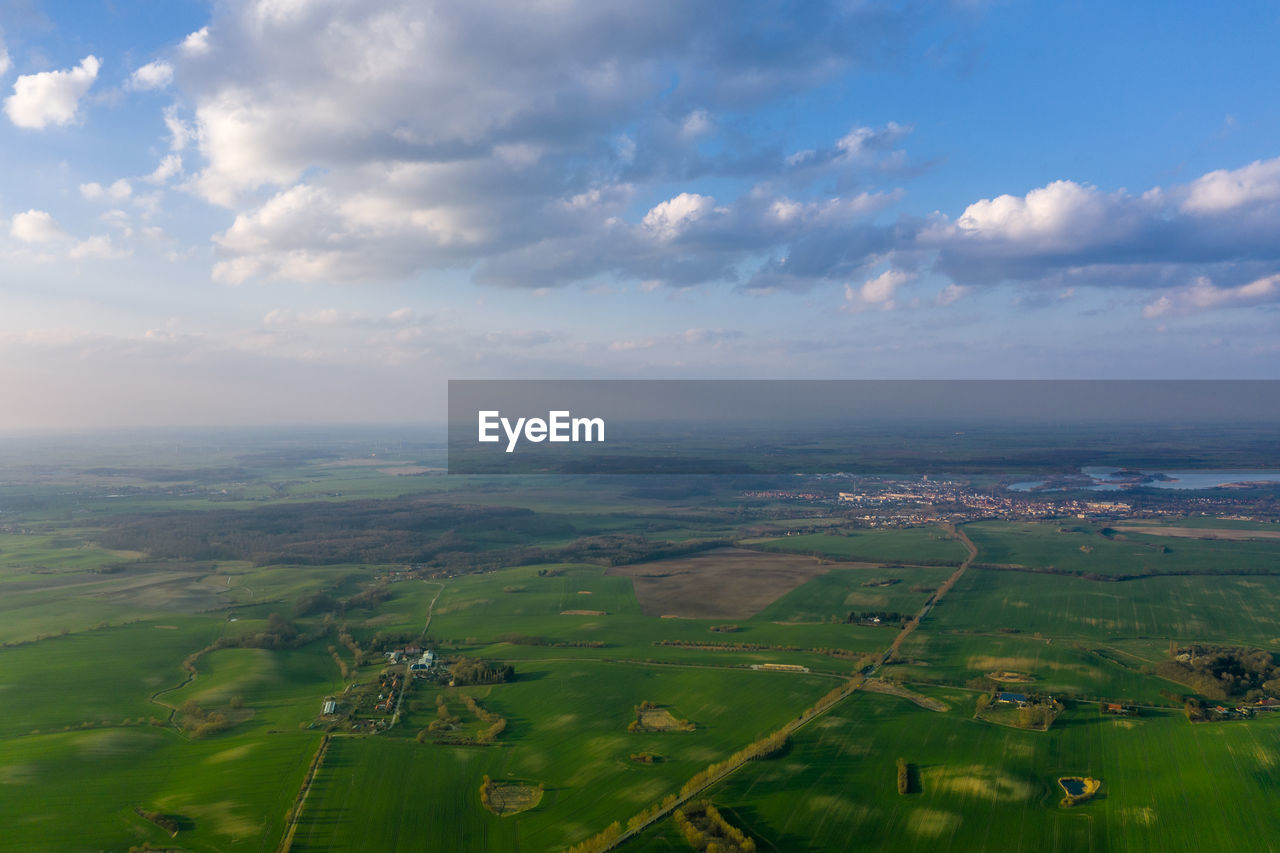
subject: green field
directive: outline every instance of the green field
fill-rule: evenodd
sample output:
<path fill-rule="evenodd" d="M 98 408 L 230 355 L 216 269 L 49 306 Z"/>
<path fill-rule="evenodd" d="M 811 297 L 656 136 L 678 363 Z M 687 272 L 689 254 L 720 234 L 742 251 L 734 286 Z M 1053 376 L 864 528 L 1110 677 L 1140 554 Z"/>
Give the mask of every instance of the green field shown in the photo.
<path fill-rule="evenodd" d="M 779 724 L 831 688 L 827 679 L 790 674 L 585 663 L 524 664 L 515 683 L 486 688 L 469 688 L 486 707 L 511 721 L 498 746 L 464 748 L 416 743 L 406 737 L 365 740 L 337 739 L 312 792 L 299 829 L 297 850 L 387 850 L 399 845 L 430 850 L 484 850 L 513 848 L 518 837 L 520 850 L 554 850 L 581 839 L 620 816 L 625 817 L 678 788 L 687 777 Z M 545 785 L 548 792 L 537 809 L 502 819 L 490 814 L 480 804 L 478 788 L 484 775 Z M 626 731 L 635 706 L 647 699 L 698 725 L 695 732 L 633 734 Z M 655 765 L 636 765 L 628 756 L 641 750 L 657 753 L 664 759 Z M 425 712 L 406 726 L 408 732 L 431 719 Z M 430 805 L 422 810 L 401 807 L 412 800 Z M 433 709 L 432 691 L 419 691 L 428 699 L 423 706 Z"/>
<path fill-rule="evenodd" d="M 1280 541 L 1231 541 L 1178 538 L 1129 532 L 1103 535 L 1106 525 L 1072 521 L 1018 523 L 1002 522 L 980 522 L 966 526 L 967 533 L 980 550 L 980 563 L 1056 569 L 1063 572 L 1105 575 L 1126 575 L 1179 572 L 1274 572 L 1280 564 Z"/>
<path fill-rule="evenodd" d="M 958 565 L 965 556 L 964 547 L 936 527 L 913 527 L 903 529 L 855 530 L 839 535 L 820 533 L 789 536 L 782 538 L 755 542 L 756 547 L 801 553 L 823 555 L 842 560 L 935 565 Z"/>
<path fill-rule="evenodd" d="M 231 451 L 213 437 L 185 456 L 167 445 L 67 454 L 47 470 L 9 453 L 0 502 L 0 852 L 122 850 L 142 844 L 191 851 L 277 851 L 293 825 L 291 851 L 559 851 L 655 805 L 707 768 L 786 726 L 806 720 L 776 755 L 747 762 L 702 791 L 764 851 L 923 850 L 1280 850 L 1280 713 L 1231 722 L 1190 724 L 1182 710 L 1194 689 L 1153 675 L 1178 649 L 1198 642 L 1280 652 L 1280 542 L 1159 535 L 1159 527 L 1274 532 L 1275 523 L 1193 515 L 1132 522 L 1155 532 L 1117 531 L 1118 521 L 984 521 L 870 529 L 839 502 L 742 499 L 761 479 L 398 475 L 397 468 L 440 467 L 441 448 L 370 441 L 284 442 Z M 1017 729 L 1018 709 L 1003 705 L 1006 726 L 974 718 L 996 672 L 1008 691 L 1053 694 L 1066 708 L 1046 733 Z M 499 818 L 480 803 L 483 776 L 545 789 L 536 808 Z M 860 681 L 864 672 L 948 707 L 944 713 L 862 689 L 810 720 L 817 699 Z M 383 653 L 408 646 L 429 647 L 443 664 L 397 697 L 384 692 L 408 667 Z M 620 850 L 688 851 L 670 819 L 663 816 Z M 449 668 L 468 658 L 514 669 L 507 682 L 452 686 Z M 627 731 L 645 700 L 694 725 L 694 731 Z M 1066 809 L 1056 779 L 1067 774 L 1102 779 L 1099 797 Z M 292 810 L 325 733 L 329 744 L 300 811 Z M 897 793 L 896 759 L 911 763 L 919 793 Z M 1102 716 L 1100 701 L 1140 705 L 1136 719 Z M 966 558 L 965 533 L 979 553 L 951 589 L 938 593 Z M 159 813 L 178 827 L 176 838 L 135 811 Z M 864 612 L 896 615 L 880 625 L 850 623 Z M 472 744 L 499 718 L 504 722 L 493 743 Z"/>
<path fill-rule="evenodd" d="M 1154 714 L 1134 720 L 1103 719 L 1092 705 L 1070 711 L 1047 733 L 1021 731 L 975 721 L 962 696 L 942 691 L 938 695 L 956 701 L 954 711 L 936 715 L 894 697 L 859 694 L 796 738 L 790 753 L 778 759 L 752 764 L 711 793 L 725 816 L 756 837 L 762 848 L 795 851 L 844 851 L 855 838 L 858 849 L 903 851 L 1034 850 L 1190 851 L 1239 849 L 1274 850 L 1280 842 L 1280 813 L 1273 806 L 1280 789 L 1280 717 L 1244 725 L 1190 725 L 1176 713 Z M 1073 808 L 1061 808 L 1057 777 L 1086 774 L 1104 781 L 1100 797 Z M 634 849 L 652 851 L 683 849 L 669 821 L 648 834 Z M 900 795 L 895 787 L 895 763 L 899 756 L 919 767 L 921 793 Z"/>

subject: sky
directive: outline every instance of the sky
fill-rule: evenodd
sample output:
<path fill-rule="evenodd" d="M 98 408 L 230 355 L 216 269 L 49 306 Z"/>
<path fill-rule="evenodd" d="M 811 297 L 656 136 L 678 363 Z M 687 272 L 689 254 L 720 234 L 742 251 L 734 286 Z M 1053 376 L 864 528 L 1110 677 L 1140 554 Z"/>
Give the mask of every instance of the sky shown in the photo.
<path fill-rule="evenodd" d="M 589 378 L 905 378 L 1280 379 L 1280 8 L 1269 2 L 826 2 L 545 0 L 444 2 L 299 0 L 0 2 L 0 430 L 215 424 L 409 423 L 442 419 L 446 379 Z"/>

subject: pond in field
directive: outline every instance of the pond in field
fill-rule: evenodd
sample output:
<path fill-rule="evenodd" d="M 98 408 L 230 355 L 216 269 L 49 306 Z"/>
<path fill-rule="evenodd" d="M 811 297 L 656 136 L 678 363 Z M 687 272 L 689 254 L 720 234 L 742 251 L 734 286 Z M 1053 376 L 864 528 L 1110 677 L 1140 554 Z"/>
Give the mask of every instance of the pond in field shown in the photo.
<path fill-rule="evenodd" d="M 1077 797 L 1083 795 L 1086 789 L 1086 785 L 1084 779 L 1077 777 L 1070 777 L 1066 778 L 1061 778 L 1058 780 L 1068 796 Z"/>

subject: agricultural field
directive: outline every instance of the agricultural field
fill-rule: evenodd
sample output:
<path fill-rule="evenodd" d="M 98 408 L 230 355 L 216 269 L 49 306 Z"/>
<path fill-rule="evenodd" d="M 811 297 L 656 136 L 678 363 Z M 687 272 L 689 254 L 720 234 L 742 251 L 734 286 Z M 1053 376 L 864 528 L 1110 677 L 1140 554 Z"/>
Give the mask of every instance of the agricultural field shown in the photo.
<path fill-rule="evenodd" d="M 1280 576 L 1156 576 L 1113 582 L 1056 575 L 976 569 L 969 572 L 931 615 L 936 624 L 948 630 L 995 633 L 1009 630 L 1052 637 L 1080 637 L 1096 643 L 1110 638 L 1143 637 L 1184 641 L 1226 641 L 1257 644 L 1280 649 Z"/>
<path fill-rule="evenodd" d="M 853 530 L 840 535 L 823 533 L 806 534 L 766 540 L 752 540 L 753 546 L 771 550 L 818 555 L 840 560 L 933 565 L 959 565 L 965 554 L 963 547 L 945 532 L 937 528 L 916 527 L 903 529 Z"/>
<path fill-rule="evenodd" d="M 1193 851 L 1227 849 L 1273 850 L 1280 833 L 1280 813 L 1271 806 L 1280 790 L 1280 717 L 1243 726 L 1191 726 L 1175 712 L 1157 712 L 1135 719 L 1103 719 L 1091 705 L 1070 710 L 1047 732 L 1022 731 L 972 720 L 972 704 L 962 692 L 932 691 L 954 707 L 945 714 L 930 712 L 895 697 L 859 693 L 797 737 L 785 757 L 751 764 L 711 792 L 711 797 L 728 819 L 756 838 L 761 849 L 841 851 L 856 837 L 860 849 L 904 851 L 1041 850 Z M 1064 809 L 1058 777 L 1082 774 L 1102 780 L 1101 795 L 1081 805 Z M 634 849 L 648 851 L 681 849 L 674 826 L 669 820 L 644 836 Z M 919 768 L 919 792 L 899 795 L 895 782 L 895 763 L 900 757 Z"/>
<path fill-rule="evenodd" d="M 1273 523 L 1193 516 L 1130 520 L 924 521 L 874 530 L 832 503 L 743 502 L 759 478 L 443 477 L 439 448 L 354 441 L 233 452 L 212 441 L 186 460 L 173 448 L 121 448 L 109 462 L 71 453 L 47 471 L 9 461 L 0 500 L 0 851 L 339 851 L 450 850 L 691 850 L 669 815 L 675 803 L 708 800 L 762 850 L 835 851 L 858 845 L 883 850 L 1266 850 L 1280 834 L 1280 715 L 1257 702 L 1280 691 L 1280 679 L 1225 670 L 1229 701 L 1177 669 L 1176 656 L 1280 661 L 1280 546 Z M 1000 690 L 1049 697 L 1064 709 L 1045 732 L 1020 729 L 1016 703 L 977 716 Z M 1095 797 L 1066 807 L 1062 777 L 1100 779 Z M 1187 709 L 1221 702 L 1228 722 L 1189 722 Z M 1134 716 L 1103 714 L 1107 703 L 1131 705 Z"/>
<path fill-rule="evenodd" d="M 480 850 L 505 849 L 519 839 L 521 849 L 556 850 L 678 789 L 689 776 L 790 717 L 794 708 L 806 706 L 831 687 L 827 679 L 799 675 L 597 663 L 529 663 L 519 666 L 517 679 L 509 684 L 465 689 L 511 723 L 495 747 L 460 747 L 417 742 L 406 735 L 435 716 L 427 711 L 409 717 L 404 736 L 365 740 L 337 738 L 312 791 L 298 831 L 295 850 L 385 850 L 409 842 L 417 849 Z M 478 793 L 482 777 L 546 786 L 543 801 L 533 810 L 500 819 L 484 810 Z M 697 726 L 694 731 L 631 733 L 626 729 L 642 701 L 654 701 Z M 636 764 L 628 756 L 643 750 L 662 756 L 655 764 Z M 416 801 L 430 803 L 430 809 L 402 809 L 411 790 Z M 425 709 L 434 709 L 433 690 L 416 690 Z"/>
<path fill-rule="evenodd" d="M 1117 576 L 1206 571 L 1268 573 L 1280 564 L 1280 540 L 1249 540 L 1193 539 L 1135 531 L 1121 532 L 1114 526 L 1073 521 L 1059 522 L 979 522 L 966 527 L 967 533 L 981 552 L 980 563 L 1055 570 L 1067 573 Z"/>

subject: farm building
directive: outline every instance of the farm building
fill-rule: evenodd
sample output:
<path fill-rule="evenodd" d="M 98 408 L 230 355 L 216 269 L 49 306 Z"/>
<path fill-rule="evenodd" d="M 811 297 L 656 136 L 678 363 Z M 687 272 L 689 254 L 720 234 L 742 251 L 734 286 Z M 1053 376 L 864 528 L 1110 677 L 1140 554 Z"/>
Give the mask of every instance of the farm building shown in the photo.
<path fill-rule="evenodd" d="M 327 716 L 336 713 L 337 708 L 336 701 L 330 698 L 325 700 L 323 706 L 322 714 Z"/>
<path fill-rule="evenodd" d="M 1001 692 L 996 696 L 996 701 L 1002 703 L 1015 704 L 1020 707 L 1025 706 L 1028 702 L 1028 696 L 1018 693 Z"/>

